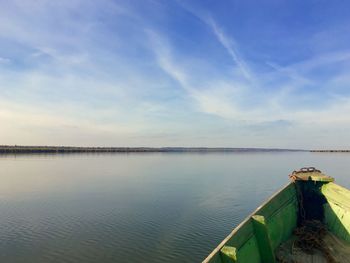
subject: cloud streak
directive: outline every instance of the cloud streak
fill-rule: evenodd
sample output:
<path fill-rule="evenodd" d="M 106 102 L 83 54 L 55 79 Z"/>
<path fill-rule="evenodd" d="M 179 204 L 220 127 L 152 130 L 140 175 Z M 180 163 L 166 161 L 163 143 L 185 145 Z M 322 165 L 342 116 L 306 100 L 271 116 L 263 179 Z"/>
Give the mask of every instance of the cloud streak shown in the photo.
<path fill-rule="evenodd" d="M 228 53 L 239 68 L 241 72 L 245 77 L 246 78 L 252 82 L 254 81 L 254 77 L 252 75 L 251 71 L 244 60 L 242 58 L 237 49 L 237 45 L 233 39 L 227 36 L 214 20 L 214 19 L 210 17 L 204 20 L 211 28 L 214 34 L 222 45 L 227 51 Z"/>
<path fill-rule="evenodd" d="M 303 101 L 299 96 L 298 90 L 308 85 L 314 84 L 314 82 L 309 76 L 299 73 L 301 67 L 307 75 L 305 68 L 313 70 L 324 65 L 338 63 L 340 58 L 339 54 L 326 54 L 325 58 L 319 57 L 304 61 L 286 68 L 272 65 L 274 70 L 270 75 L 268 79 L 261 78 L 262 85 L 269 82 L 277 81 L 277 85 L 283 86 L 272 89 L 274 94 L 258 94 L 259 98 L 263 101 L 258 107 L 251 106 L 249 110 L 237 107 L 241 98 L 248 89 L 248 94 L 254 91 L 254 85 L 248 85 L 240 84 L 239 80 L 232 78 L 226 82 L 222 83 L 206 77 L 208 83 L 216 83 L 212 86 L 196 86 L 191 76 L 196 75 L 194 68 L 188 69 L 184 66 L 175 62 L 174 55 L 168 42 L 163 39 L 158 35 L 152 33 L 151 39 L 156 39 L 156 43 L 153 48 L 155 52 L 159 66 L 170 76 L 177 81 L 180 85 L 196 102 L 202 112 L 216 115 L 220 117 L 239 121 L 260 122 L 271 122 L 282 120 L 286 120 L 294 122 L 306 123 L 310 121 L 321 124 L 341 121 L 346 122 L 350 121 L 350 118 L 347 113 L 348 101 L 347 97 L 332 98 L 332 103 L 328 105 L 320 105 L 313 109 L 308 109 L 307 105 L 303 107 L 302 103 L 296 101 L 297 108 L 291 109 L 283 104 L 291 104 L 288 101 L 298 100 Z M 346 60 L 346 55 L 341 57 L 341 61 Z M 322 63 L 317 63 L 314 61 L 322 61 Z M 338 73 L 334 77 L 339 78 Z M 221 92 L 226 89 L 226 92 Z M 235 89 L 236 86 L 240 87 Z"/>

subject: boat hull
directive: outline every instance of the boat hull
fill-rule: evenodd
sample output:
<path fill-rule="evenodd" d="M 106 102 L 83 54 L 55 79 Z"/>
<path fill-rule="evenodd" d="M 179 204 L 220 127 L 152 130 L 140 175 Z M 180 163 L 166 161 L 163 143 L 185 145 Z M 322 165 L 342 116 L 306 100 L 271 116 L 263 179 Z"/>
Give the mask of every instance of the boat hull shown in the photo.
<path fill-rule="evenodd" d="M 276 262 L 276 251 L 282 243 L 286 242 L 293 236 L 293 232 L 301 223 L 305 218 L 321 220 L 329 231 L 347 244 L 350 244 L 350 191 L 332 182 L 307 180 L 305 181 L 292 181 L 271 197 L 259 207 L 229 234 L 209 256 L 203 261 L 204 263 L 241 262 L 257 263 L 264 262 Z"/>

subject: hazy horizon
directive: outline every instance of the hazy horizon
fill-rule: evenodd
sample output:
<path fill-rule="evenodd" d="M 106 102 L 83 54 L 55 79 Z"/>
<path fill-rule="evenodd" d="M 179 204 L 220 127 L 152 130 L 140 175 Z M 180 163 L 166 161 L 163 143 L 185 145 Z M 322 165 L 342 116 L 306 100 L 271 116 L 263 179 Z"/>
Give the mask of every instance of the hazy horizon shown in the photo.
<path fill-rule="evenodd" d="M 348 14 L 350 3 L 322 1 L 223 1 L 217 2 L 193 0 L 189 1 L 121 1 L 103 0 L 99 1 L 65 0 L 54 2 L 46 0 L 30 1 L 14 1 L 0 2 L 0 145 L 52 145 L 142 147 L 224 147 L 247 148 L 324 149 L 350 149 L 350 18 Z"/>
<path fill-rule="evenodd" d="M 267 147 L 236 147 L 214 146 L 210 147 L 206 146 L 193 146 L 195 147 L 189 146 L 160 146 L 156 147 L 152 146 L 116 146 L 111 145 L 109 146 L 91 146 L 87 145 L 83 146 L 79 145 L 0 145 L 0 148 L 3 147 L 50 147 L 57 148 L 62 147 L 83 148 L 128 148 L 135 149 L 140 148 L 161 149 L 165 149 L 169 148 L 174 149 L 180 148 L 178 149 L 266 149 L 287 150 L 310 150 L 308 149 L 301 149 L 289 148 L 273 147 L 275 148 Z"/>

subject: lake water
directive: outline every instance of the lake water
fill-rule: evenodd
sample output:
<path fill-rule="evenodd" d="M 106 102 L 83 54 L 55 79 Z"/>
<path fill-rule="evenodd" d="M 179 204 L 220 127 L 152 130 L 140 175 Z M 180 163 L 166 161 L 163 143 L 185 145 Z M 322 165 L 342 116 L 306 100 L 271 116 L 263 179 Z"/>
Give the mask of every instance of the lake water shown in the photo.
<path fill-rule="evenodd" d="M 350 154 L 296 152 L 298 153 L 225 153 L 197 154 L 193 153 L 119 154 L 20 155 L 14 156 L 0 156 L 0 262 L 46 263 L 57 262 L 199 262 L 243 219 L 263 201 L 288 182 L 288 175 L 292 170 L 305 166 L 314 166 L 336 178 L 336 182 L 346 187 L 350 188 Z"/>

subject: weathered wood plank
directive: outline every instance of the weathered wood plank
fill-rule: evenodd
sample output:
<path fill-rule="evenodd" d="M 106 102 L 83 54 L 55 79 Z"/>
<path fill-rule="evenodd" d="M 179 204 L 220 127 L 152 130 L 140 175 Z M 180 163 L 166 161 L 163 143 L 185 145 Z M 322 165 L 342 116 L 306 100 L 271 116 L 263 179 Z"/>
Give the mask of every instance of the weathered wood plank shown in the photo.
<path fill-rule="evenodd" d="M 229 246 L 225 246 L 220 250 L 221 254 L 222 262 L 225 263 L 233 263 L 237 262 L 237 249 L 235 247 Z"/>
<path fill-rule="evenodd" d="M 254 229 L 255 231 L 255 236 L 257 240 L 259 250 L 261 258 L 263 262 L 269 262 L 274 263 L 275 261 L 275 257 L 271 242 L 271 241 L 267 227 L 265 217 L 260 215 L 253 215 L 252 217 Z"/>
<path fill-rule="evenodd" d="M 327 200 L 328 203 L 323 206 L 324 208 L 325 222 L 330 231 L 338 237 L 350 243 L 350 192 L 349 190 L 338 185 L 333 183 L 328 184 L 323 186 L 321 190 Z"/>

